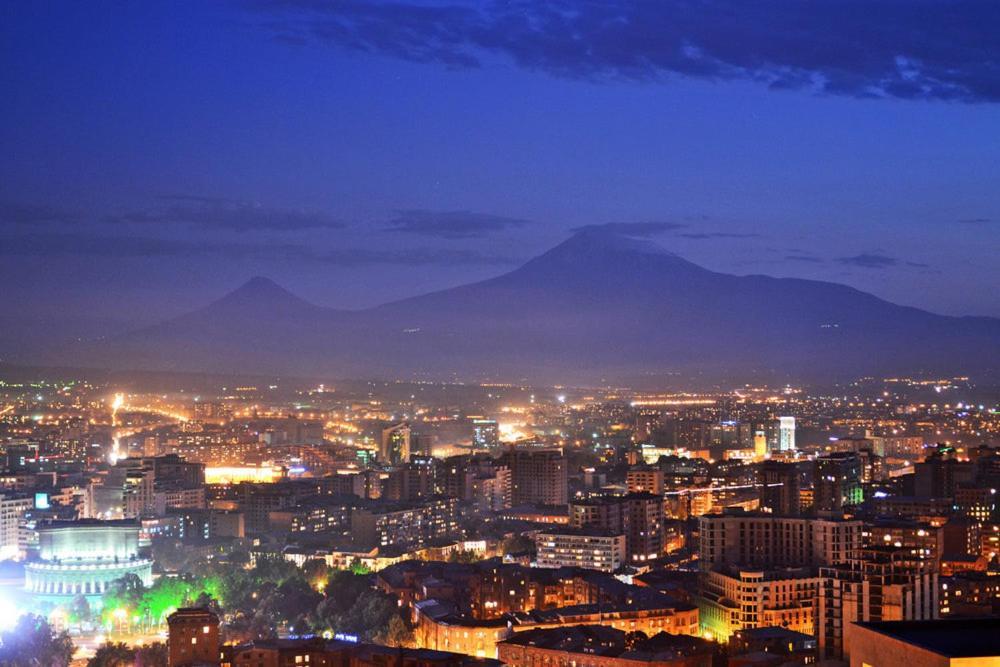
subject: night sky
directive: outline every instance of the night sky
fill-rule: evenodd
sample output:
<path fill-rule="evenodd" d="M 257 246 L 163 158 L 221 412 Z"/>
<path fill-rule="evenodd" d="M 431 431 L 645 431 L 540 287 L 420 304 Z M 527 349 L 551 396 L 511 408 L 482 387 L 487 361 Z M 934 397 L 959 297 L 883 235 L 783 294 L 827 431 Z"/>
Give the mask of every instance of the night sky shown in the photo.
<path fill-rule="evenodd" d="M 944 313 L 1000 316 L 1000 9 L 997 3 L 716 1 L 631 3 L 497 4 L 303 2 L 4 2 L 0 12 L 0 271 L 6 322 L 64 326 L 91 333 L 149 323 L 199 306 L 257 275 L 267 275 L 308 300 L 335 307 L 361 307 L 495 275 L 565 239 L 573 228 L 611 223 L 645 223 L 633 228 L 696 263 L 719 271 L 805 277 L 846 283 L 896 302 Z"/>

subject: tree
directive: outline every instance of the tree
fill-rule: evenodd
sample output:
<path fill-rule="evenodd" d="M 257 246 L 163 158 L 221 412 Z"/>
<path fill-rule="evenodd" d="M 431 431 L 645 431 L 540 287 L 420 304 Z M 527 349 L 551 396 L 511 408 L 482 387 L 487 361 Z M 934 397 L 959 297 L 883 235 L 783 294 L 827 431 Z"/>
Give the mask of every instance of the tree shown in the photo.
<path fill-rule="evenodd" d="M 68 606 L 67 611 L 67 617 L 70 622 L 78 624 L 90 622 L 92 618 L 92 611 L 89 603 L 84 595 L 77 595 Z"/>
<path fill-rule="evenodd" d="M 161 642 L 157 642 L 144 646 L 140 647 L 136 650 L 135 663 L 135 667 L 168 667 L 168 650 L 166 644 Z"/>
<path fill-rule="evenodd" d="M 66 667 L 71 661 L 74 649 L 71 639 L 66 631 L 56 633 L 45 618 L 31 614 L 26 614 L 20 617 L 12 629 L 0 633 L 0 665 L 7 667 Z"/>
<path fill-rule="evenodd" d="M 522 534 L 518 534 L 511 537 L 504 541 L 502 547 L 503 555 L 516 554 L 528 552 L 533 553 L 536 548 L 534 541 L 530 538 Z"/>
<path fill-rule="evenodd" d="M 108 641 L 97 648 L 94 657 L 88 660 L 87 667 L 131 667 L 135 660 L 135 651 L 122 641 L 116 643 Z"/>
<path fill-rule="evenodd" d="M 474 563 L 482 560 L 482 555 L 474 551 L 461 549 L 452 551 L 449 555 L 448 561 L 452 563 Z"/>
<path fill-rule="evenodd" d="M 373 640 L 377 643 L 394 647 L 411 647 L 414 643 L 414 633 L 407 623 L 397 613 L 390 617 L 387 626 L 378 632 L 373 636 Z"/>

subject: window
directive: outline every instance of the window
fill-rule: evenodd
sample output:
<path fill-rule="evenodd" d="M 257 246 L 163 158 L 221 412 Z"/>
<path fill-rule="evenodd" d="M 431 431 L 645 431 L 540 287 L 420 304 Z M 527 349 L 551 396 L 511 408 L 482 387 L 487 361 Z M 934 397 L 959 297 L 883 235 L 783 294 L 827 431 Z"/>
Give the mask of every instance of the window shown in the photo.
<path fill-rule="evenodd" d="M 202 628 L 203 635 L 204 634 L 209 634 L 210 630 L 210 626 L 206 625 Z"/>

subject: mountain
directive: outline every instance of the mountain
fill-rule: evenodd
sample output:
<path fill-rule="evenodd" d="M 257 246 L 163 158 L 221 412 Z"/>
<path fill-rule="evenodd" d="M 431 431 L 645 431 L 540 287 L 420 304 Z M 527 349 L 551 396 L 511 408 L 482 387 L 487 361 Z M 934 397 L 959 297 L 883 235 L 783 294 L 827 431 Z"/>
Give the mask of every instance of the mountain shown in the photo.
<path fill-rule="evenodd" d="M 184 316 L 114 339 L 69 351 L 98 365 L 119 368 L 366 377 L 485 378 L 555 382 L 586 382 L 674 372 L 731 380 L 770 379 L 823 380 L 864 375 L 924 372 L 1000 376 L 1000 319 L 946 316 L 893 304 L 844 285 L 808 280 L 722 274 L 704 269 L 650 242 L 598 230 L 581 232 L 517 269 L 495 278 L 358 311 L 338 311 L 307 303 L 265 278 L 255 278 L 216 302 Z"/>

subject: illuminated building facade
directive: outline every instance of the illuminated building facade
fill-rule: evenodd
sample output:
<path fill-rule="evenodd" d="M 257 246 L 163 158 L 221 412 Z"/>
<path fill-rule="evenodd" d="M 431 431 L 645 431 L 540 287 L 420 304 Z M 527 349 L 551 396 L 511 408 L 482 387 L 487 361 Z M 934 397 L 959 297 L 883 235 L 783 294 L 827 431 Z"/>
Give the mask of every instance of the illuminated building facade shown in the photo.
<path fill-rule="evenodd" d="M 489 419 L 473 419 L 473 444 L 476 449 L 486 449 L 492 451 L 498 449 L 500 445 L 499 430 L 498 424 L 495 420 Z"/>
<path fill-rule="evenodd" d="M 555 567 L 572 566 L 608 572 L 614 572 L 626 562 L 626 539 L 624 534 L 598 529 L 578 529 L 567 528 L 556 531 L 544 531 L 537 534 L 536 538 L 538 567 Z"/>
<path fill-rule="evenodd" d="M 781 451 L 796 450 L 796 445 L 795 435 L 796 427 L 795 418 L 790 416 L 779 417 L 779 428 L 778 449 Z"/>
<path fill-rule="evenodd" d="M 780 570 L 746 570 L 740 568 L 730 571 L 711 571 L 701 574 L 699 594 L 696 598 L 702 631 L 722 641 L 742 630 L 767 627 L 782 627 L 809 635 L 814 634 L 817 601 L 821 580 L 812 568 L 800 568 Z"/>
<path fill-rule="evenodd" d="M 135 575 L 148 587 L 152 582 L 152 561 L 140 553 L 139 535 L 140 527 L 137 522 L 126 520 L 103 521 L 93 520 L 55 521 L 38 527 L 38 555 L 25 564 L 25 588 L 40 602 L 67 603 L 79 595 L 86 596 L 91 605 L 100 605 L 101 596 L 114 581 L 130 574 Z"/>
<path fill-rule="evenodd" d="M 22 521 L 26 513 L 34 507 L 34 497 L 29 494 L 13 493 L 11 494 L 0 494 L 0 560 L 6 560 L 16 558 L 20 555 L 19 542 L 19 532 Z"/>
<path fill-rule="evenodd" d="M 379 458 L 382 464 L 389 465 L 397 465 L 408 461 L 411 450 L 411 429 L 407 423 L 403 422 L 383 429 L 381 437 L 381 445 L 379 453 Z"/>

